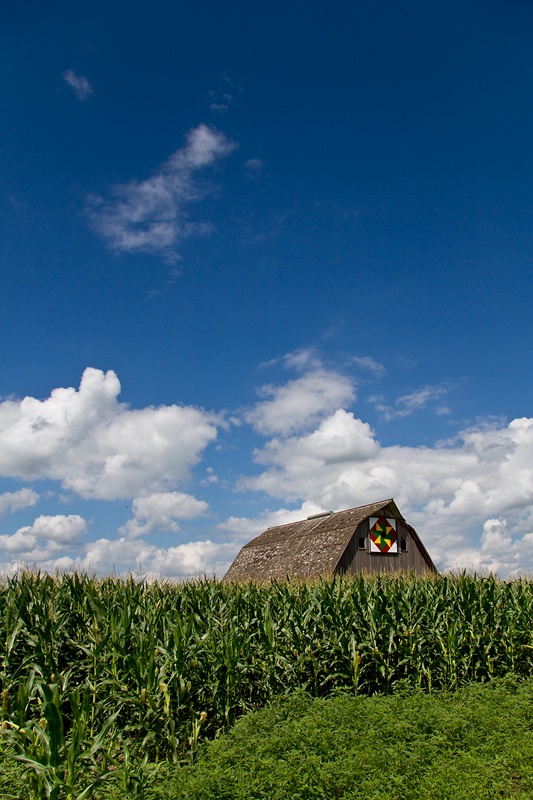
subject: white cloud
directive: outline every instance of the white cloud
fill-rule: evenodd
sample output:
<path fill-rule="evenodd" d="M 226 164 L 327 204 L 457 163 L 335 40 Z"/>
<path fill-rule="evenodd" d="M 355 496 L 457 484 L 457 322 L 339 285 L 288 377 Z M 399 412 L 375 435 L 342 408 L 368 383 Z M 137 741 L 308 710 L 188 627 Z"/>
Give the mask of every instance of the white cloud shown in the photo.
<path fill-rule="evenodd" d="M 149 563 L 149 569 L 154 577 L 179 578 L 217 574 L 221 577 L 228 568 L 236 554 L 234 546 L 229 543 L 216 543 L 209 540 L 190 542 L 166 549 L 158 549 L 153 555 Z"/>
<path fill-rule="evenodd" d="M 50 573 L 75 571 L 102 574 L 114 573 L 118 575 L 133 574 L 153 579 L 161 578 L 179 580 L 200 576 L 223 575 L 236 555 L 239 546 L 232 543 L 218 543 L 210 540 L 190 541 L 166 548 L 147 543 L 142 537 L 121 536 L 115 539 L 103 538 L 90 542 L 82 542 L 87 526 L 87 521 L 76 515 L 57 517 L 38 517 L 34 524 L 20 529 L 10 536 L 0 536 L 0 550 L 4 556 L 1 562 L 3 575 L 31 567 Z"/>
<path fill-rule="evenodd" d="M 94 90 L 87 78 L 76 74 L 71 68 L 61 73 L 64 80 L 79 100 L 83 102 L 84 101 L 95 94 Z"/>
<path fill-rule="evenodd" d="M 396 399 L 396 404 L 399 408 L 398 415 L 408 415 L 419 409 L 424 408 L 431 402 L 440 399 L 449 392 L 449 387 L 442 385 L 436 386 L 426 386 Z"/>
<path fill-rule="evenodd" d="M 216 83 L 218 84 L 217 88 L 211 89 L 208 93 L 210 110 L 220 114 L 227 112 L 233 105 L 235 95 L 243 91 L 242 86 L 235 84 L 229 76 L 225 75 L 217 76 Z"/>
<path fill-rule="evenodd" d="M 233 96 L 227 91 L 220 93 L 212 89 L 209 94 L 211 101 L 209 106 L 210 110 L 214 111 L 220 114 L 227 112 L 230 108 L 233 102 Z"/>
<path fill-rule="evenodd" d="M 174 488 L 178 482 L 188 477 L 191 467 L 198 462 L 205 447 L 216 438 L 219 418 L 202 410 L 185 406 L 162 406 L 134 410 L 116 400 L 121 388 L 116 373 L 89 368 L 84 372 L 79 388 L 57 388 L 43 401 L 28 396 L 20 401 L 7 400 L 0 404 L 0 475 L 27 479 L 48 478 L 61 481 L 64 488 L 72 490 L 83 497 L 109 499 L 139 497 Z"/>
<path fill-rule="evenodd" d="M 285 354 L 282 359 L 283 365 L 287 368 L 302 372 L 312 369 L 320 369 L 323 365 L 320 357 L 317 353 L 314 348 L 302 348 Z M 275 359 L 272 363 L 278 363 Z"/>
<path fill-rule="evenodd" d="M 264 449 L 256 452 L 257 463 L 274 464 L 285 469 L 289 463 L 298 471 L 300 466 L 307 470 L 324 465 L 366 461 L 379 451 L 379 446 L 374 438 L 373 432 L 369 425 L 354 417 L 352 413 L 339 409 L 334 414 L 322 421 L 317 429 L 311 433 L 300 437 L 293 437 L 284 440 L 276 438 L 267 443 Z"/>
<path fill-rule="evenodd" d="M 246 161 L 244 166 L 247 177 L 253 179 L 257 179 L 260 175 L 263 169 L 264 165 L 262 160 L 255 158 L 251 158 Z"/>
<path fill-rule="evenodd" d="M 186 237 L 207 234 L 211 229 L 209 224 L 192 222 L 188 218 L 185 210 L 188 205 L 203 198 L 209 191 L 209 187 L 197 180 L 195 173 L 232 152 L 237 146 L 222 133 L 202 124 L 188 132 L 185 146 L 175 152 L 155 174 L 143 181 L 132 181 L 114 186 L 108 199 L 95 195 L 88 198 L 88 213 L 95 230 L 107 240 L 111 248 L 117 252 L 130 252 L 159 253 L 171 260 L 177 258 L 176 247 Z"/>
<path fill-rule="evenodd" d="M 74 545 L 79 542 L 80 536 L 86 531 L 87 523 L 80 515 L 57 515 L 55 516 L 40 516 L 34 521 L 33 525 L 20 528 L 13 535 L 0 535 L 0 549 L 14 556 L 19 560 L 28 563 L 38 562 L 45 560 L 65 547 Z"/>
<path fill-rule="evenodd" d="M 210 110 L 214 111 L 220 114 L 227 112 L 230 108 L 233 102 L 233 97 L 230 93 L 226 92 L 221 95 L 218 95 L 214 92 L 210 92 L 210 96 L 213 98 L 209 106 Z"/>
<path fill-rule="evenodd" d="M 266 435 L 279 434 L 284 436 L 302 430 L 315 423 L 322 417 L 343 405 L 351 403 L 355 398 L 355 390 L 351 380 L 340 373 L 317 365 L 300 377 L 282 385 L 264 385 L 258 392 L 261 397 L 267 398 L 257 404 L 244 415 L 246 421 L 252 425 L 259 433 Z M 301 364 L 304 356 L 300 354 Z"/>
<path fill-rule="evenodd" d="M 283 508 L 272 511 L 267 511 L 255 518 L 251 518 L 231 516 L 219 524 L 216 528 L 233 533 L 235 541 L 241 543 L 234 545 L 236 555 L 239 547 L 264 531 L 269 528 L 305 519 L 309 516 L 328 510 L 312 502 L 304 502 L 296 509 L 289 509 Z"/>
<path fill-rule="evenodd" d="M 533 569 L 533 419 L 517 419 L 504 427 L 466 430 L 454 446 L 437 448 L 395 446 L 381 447 L 369 426 L 346 411 L 339 410 L 323 421 L 313 433 L 285 438 L 274 438 L 255 454 L 256 461 L 266 467 L 260 475 L 241 480 L 241 488 L 263 491 L 280 500 L 313 502 L 322 508 L 337 510 L 393 496 L 406 517 L 418 530 L 440 567 L 499 568 L 506 573 Z M 506 536 L 494 537 L 495 524 Z"/>
<path fill-rule="evenodd" d="M 372 373 L 377 377 L 382 377 L 386 374 L 386 370 L 383 364 L 382 364 L 372 357 L 368 356 L 357 357 L 357 356 L 351 359 L 354 364 L 359 367 Z"/>
<path fill-rule="evenodd" d="M 149 559 L 154 547 L 146 542 L 141 538 L 135 539 L 122 536 L 116 539 L 101 538 L 86 544 L 83 555 L 75 559 L 69 569 L 85 572 L 108 573 L 112 572 L 120 575 L 128 571 L 135 572 L 143 569 L 145 564 Z"/>
<path fill-rule="evenodd" d="M 396 399 L 394 408 L 382 402 L 382 398 L 368 398 L 370 402 L 375 402 L 376 408 L 384 420 L 389 421 L 395 419 L 409 416 L 416 412 L 424 409 L 445 397 L 451 391 L 451 386 L 447 384 L 441 384 L 437 385 L 427 385 L 408 394 L 401 396 Z M 445 406 L 439 405 L 434 411 L 439 415 L 443 415 L 449 413 L 449 409 Z"/>
<path fill-rule="evenodd" d="M 164 531 L 179 532 L 178 519 L 192 519 L 200 516 L 207 510 L 208 505 L 205 501 L 201 501 L 188 494 L 177 492 L 168 492 L 164 493 L 155 493 L 147 497 L 133 499 L 133 517 L 118 532 L 131 536 L 138 536 L 156 531 Z"/>
<path fill-rule="evenodd" d="M 39 500 L 39 494 L 28 488 L 24 488 L 13 492 L 6 492 L 0 495 L 0 516 L 7 512 L 12 512 L 35 505 Z"/>
<path fill-rule="evenodd" d="M 163 548 L 148 543 L 141 538 L 120 537 L 114 540 L 103 538 L 85 545 L 83 556 L 65 564 L 66 569 L 102 573 L 108 573 L 112 570 L 118 574 L 135 573 L 151 578 L 165 578 L 178 580 L 196 576 L 224 574 L 236 553 L 235 545 L 227 543 L 217 543 L 209 540 L 186 542 L 173 547 Z"/>
<path fill-rule="evenodd" d="M 66 569 L 129 572 L 179 579 L 198 574 L 223 573 L 243 542 L 269 527 L 326 510 L 338 510 L 393 496 L 409 522 L 417 529 L 439 568 L 466 568 L 498 571 L 505 576 L 533 570 L 533 419 L 494 420 L 463 431 L 457 438 L 432 446 L 381 446 L 372 427 L 345 407 L 355 399 L 354 382 L 336 370 L 326 368 L 312 350 L 301 350 L 277 360 L 277 364 L 297 371 L 296 379 L 262 388 L 263 398 L 243 416 L 268 440 L 254 452 L 255 476 L 240 478 L 239 490 L 267 493 L 269 510 L 252 519 L 238 514 L 215 526 L 216 536 L 205 532 L 200 541 L 183 541 L 182 521 L 195 519 L 207 512 L 207 503 L 178 490 L 224 423 L 222 416 L 191 407 L 167 406 L 132 409 L 118 401 L 121 386 L 115 373 L 88 368 L 78 388 L 56 388 L 45 401 L 30 397 L 0 402 L 0 475 L 27 480 L 42 478 L 60 481 L 64 488 L 86 499 L 133 499 L 131 516 L 118 531 L 118 537 L 86 542 L 87 522 L 78 515 L 40 516 L 32 524 L 0 538 L 5 570 L 34 563 L 43 570 Z M 30 487 L 0 495 L 0 513 L 30 506 L 39 499 Z M 443 396 L 425 386 L 421 391 L 402 396 L 402 408 L 414 410 Z M 211 480 L 218 481 L 211 466 L 198 477 L 208 498 Z M 161 547 L 157 538 L 158 532 L 177 533 L 175 546 Z M 223 473 L 215 491 L 219 494 L 229 485 Z M 226 542 L 217 540 L 226 531 Z"/>

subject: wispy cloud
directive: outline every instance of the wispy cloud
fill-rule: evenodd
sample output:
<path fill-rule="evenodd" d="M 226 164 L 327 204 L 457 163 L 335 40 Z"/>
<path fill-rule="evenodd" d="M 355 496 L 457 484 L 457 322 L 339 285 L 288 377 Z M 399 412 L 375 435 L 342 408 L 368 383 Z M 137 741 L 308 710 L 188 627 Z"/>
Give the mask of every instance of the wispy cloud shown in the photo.
<path fill-rule="evenodd" d="M 235 84 L 233 80 L 227 75 L 221 75 L 216 81 L 218 87 L 210 90 L 208 94 L 209 100 L 209 106 L 210 110 L 218 114 L 226 113 L 232 106 L 235 98 L 235 94 L 242 92 L 242 86 Z"/>
<path fill-rule="evenodd" d="M 255 158 L 251 158 L 246 161 L 244 165 L 245 171 L 247 177 L 253 180 L 257 179 L 260 175 L 263 169 L 264 164 L 262 160 Z"/>
<path fill-rule="evenodd" d="M 284 367 L 295 370 L 299 372 L 304 372 L 311 369 L 317 369 L 322 367 L 322 361 L 319 355 L 315 349 L 311 347 L 306 347 L 285 354 L 282 359 Z"/>
<path fill-rule="evenodd" d="M 197 179 L 196 173 L 231 153 L 237 145 L 221 132 L 202 124 L 188 132 L 185 146 L 173 153 L 158 171 L 144 181 L 132 181 L 112 187 L 108 199 L 98 195 L 89 196 L 87 203 L 87 210 L 94 229 L 107 240 L 110 247 L 116 252 L 132 252 L 159 253 L 171 262 L 178 257 L 176 247 L 182 239 L 195 235 L 205 235 L 211 231 L 211 226 L 205 222 L 192 222 L 187 218 L 186 208 L 190 203 L 199 201 L 213 189 Z"/>
<path fill-rule="evenodd" d="M 355 356 L 351 359 L 355 365 L 374 374 L 377 377 L 383 377 L 386 373 L 386 369 L 383 364 L 382 364 L 370 356 Z"/>
<path fill-rule="evenodd" d="M 214 98 L 210 104 L 210 109 L 218 113 L 223 113 L 229 110 L 231 104 L 233 100 L 233 96 L 228 93 L 223 94 L 221 97 L 216 97 L 215 93 L 211 93 Z"/>
<path fill-rule="evenodd" d="M 368 398 L 370 402 L 374 403 L 377 410 L 385 421 L 389 421 L 399 418 L 407 417 L 430 406 L 443 399 L 450 391 L 452 387 L 448 384 L 439 384 L 437 385 L 427 385 L 412 392 L 397 398 L 393 406 L 385 404 L 381 397 L 376 397 Z M 441 403 L 435 408 L 435 412 L 439 415 L 445 415 L 449 413 L 449 409 Z"/>
<path fill-rule="evenodd" d="M 63 79 L 71 89 L 77 98 L 82 102 L 95 95 L 94 90 L 86 76 L 78 75 L 71 69 L 67 69 L 62 74 Z"/>

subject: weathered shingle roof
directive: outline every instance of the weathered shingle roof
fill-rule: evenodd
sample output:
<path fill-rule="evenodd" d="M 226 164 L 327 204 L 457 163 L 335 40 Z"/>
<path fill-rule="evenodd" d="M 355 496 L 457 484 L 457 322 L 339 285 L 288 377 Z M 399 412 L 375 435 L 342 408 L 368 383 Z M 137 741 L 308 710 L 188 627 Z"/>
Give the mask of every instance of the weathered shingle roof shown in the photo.
<path fill-rule="evenodd" d="M 351 538 L 359 524 L 370 516 L 391 513 L 394 508 L 394 516 L 403 519 L 392 498 L 335 513 L 270 528 L 243 547 L 226 574 L 223 580 L 270 580 L 274 578 L 283 579 L 289 576 L 299 579 L 307 579 L 333 573 Z"/>

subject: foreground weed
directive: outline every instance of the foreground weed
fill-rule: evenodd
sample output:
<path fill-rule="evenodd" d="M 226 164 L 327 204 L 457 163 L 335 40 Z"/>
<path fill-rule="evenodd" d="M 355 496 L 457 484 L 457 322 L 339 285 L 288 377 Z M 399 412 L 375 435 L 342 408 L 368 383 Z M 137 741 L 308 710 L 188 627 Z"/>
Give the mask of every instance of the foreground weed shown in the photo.
<path fill-rule="evenodd" d="M 163 797 L 175 800 L 247 800 L 263 798 L 301 800 L 368 800 L 374 798 L 381 800 L 505 800 L 533 800 L 533 681 L 520 685 L 512 679 L 490 685 L 469 687 L 454 693 L 425 694 L 417 692 L 386 696 L 314 699 L 300 692 L 240 720 L 229 734 L 204 746 L 196 766 L 181 769 L 168 777 Z"/>

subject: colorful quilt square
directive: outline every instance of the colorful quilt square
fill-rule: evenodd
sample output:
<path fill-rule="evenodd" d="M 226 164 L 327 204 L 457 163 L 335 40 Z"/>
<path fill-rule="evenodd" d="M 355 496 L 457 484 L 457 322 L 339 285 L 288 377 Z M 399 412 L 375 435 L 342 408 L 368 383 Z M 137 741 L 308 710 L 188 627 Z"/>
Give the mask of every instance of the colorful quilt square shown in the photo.
<path fill-rule="evenodd" d="M 395 518 L 369 517 L 370 553 L 390 554 L 398 552 L 398 548 L 396 522 Z"/>

